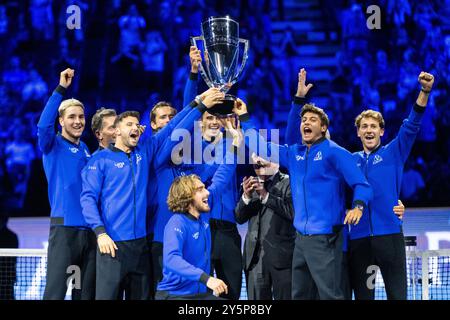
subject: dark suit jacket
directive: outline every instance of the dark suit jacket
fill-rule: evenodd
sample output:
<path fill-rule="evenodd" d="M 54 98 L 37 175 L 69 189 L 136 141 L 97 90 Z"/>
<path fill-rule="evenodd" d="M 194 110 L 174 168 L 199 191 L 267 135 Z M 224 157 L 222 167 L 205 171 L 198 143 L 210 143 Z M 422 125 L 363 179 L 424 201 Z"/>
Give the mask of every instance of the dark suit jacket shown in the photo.
<path fill-rule="evenodd" d="M 293 251 L 295 242 L 295 230 L 293 226 L 293 218 L 294 214 L 290 184 L 288 175 L 278 172 L 268 184 L 266 188 L 269 193 L 268 201 L 263 205 L 255 191 L 248 205 L 245 204 L 241 197 L 235 209 L 235 215 L 237 223 L 242 224 L 248 221 L 248 229 L 245 241 L 243 258 L 244 269 L 248 270 L 256 253 L 257 242 L 261 243 L 261 248 L 264 252 L 265 260 L 276 268 L 291 268 Z"/>

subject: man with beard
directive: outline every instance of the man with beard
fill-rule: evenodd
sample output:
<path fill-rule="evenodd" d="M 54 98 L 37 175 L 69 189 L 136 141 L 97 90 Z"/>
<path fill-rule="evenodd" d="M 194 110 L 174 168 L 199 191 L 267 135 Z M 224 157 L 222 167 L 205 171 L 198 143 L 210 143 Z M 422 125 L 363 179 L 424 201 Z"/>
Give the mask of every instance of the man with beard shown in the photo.
<path fill-rule="evenodd" d="M 209 275 L 211 270 L 211 234 L 209 230 L 209 218 L 202 215 L 210 211 L 215 206 L 220 205 L 221 199 L 220 194 L 226 187 L 232 173 L 235 169 L 235 159 L 230 159 L 230 153 L 227 152 L 225 164 L 221 164 L 213 176 L 211 185 L 206 188 L 200 177 L 195 175 L 177 177 L 171 185 L 167 199 L 167 204 L 171 211 L 175 213 L 166 224 L 164 232 L 163 262 L 163 278 L 159 284 L 156 299 L 166 300 L 177 299 L 191 299 L 195 300 L 214 299 L 212 295 L 207 292 L 208 287 L 217 296 L 228 293 L 228 285 L 223 281 Z M 241 144 L 243 139 L 242 134 L 232 126 L 231 119 L 224 120 L 228 131 L 232 134 L 234 153 Z"/>
<path fill-rule="evenodd" d="M 198 104 L 193 104 L 188 113 L 175 128 L 171 122 L 158 133 L 139 143 L 141 131 L 139 123 L 139 113 L 134 111 L 127 111 L 118 116 L 115 123 L 117 137 L 115 145 L 98 152 L 90 161 L 82 172 L 83 190 L 81 197 L 81 203 L 86 221 L 96 234 L 99 251 L 97 255 L 96 299 L 107 300 L 113 300 L 118 298 L 122 290 L 126 291 L 128 295 L 127 299 L 148 299 L 150 295 L 150 274 L 149 264 L 148 231 L 146 223 L 146 213 L 147 199 L 146 195 L 150 164 L 157 155 L 164 141 L 168 140 L 169 136 L 173 130 L 180 128 L 189 128 L 201 115 L 205 110 L 221 100 L 224 95 L 217 89 L 209 89 L 204 95 L 203 101 Z"/>
<path fill-rule="evenodd" d="M 67 69 L 60 73 L 60 82 L 45 106 L 38 123 L 38 143 L 43 155 L 43 164 L 48 183 L 48 192 L 51 209 L 46 285 L 44 296 L 45 300 L 63 300 L 67 290 L 67 279 L 70 274 L 66 273 L 69 266 L 76 265 L 81 268 L 81 290 L 73 290 L 72 299 L 93 299 L 95 294 L 95 250 L 96 246 L 95 235 L 90 229 L 83 216 L 80 204 L 80 195 L 82 190 L 81 177 L 81 171 L 88 161 L 90 154 L 87 147 L 80 139 L 85 127 L 85 117 L 83 104 L 75 99 L 62 100 L 67 88 L 71 85 L 74 75 L 74 70 Z M 55 132 L 55 119 L 59 113 L 59 123 L 62 129 L 60 133 Z"/>

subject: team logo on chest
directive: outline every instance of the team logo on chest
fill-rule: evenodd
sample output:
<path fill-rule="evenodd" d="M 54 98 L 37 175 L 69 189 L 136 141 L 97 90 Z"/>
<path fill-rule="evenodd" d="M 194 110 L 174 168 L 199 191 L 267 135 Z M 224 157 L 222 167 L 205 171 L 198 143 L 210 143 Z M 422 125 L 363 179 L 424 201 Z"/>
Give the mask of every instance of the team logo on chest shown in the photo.
<path fill-rule="evenodd" d="M 140 154 L 136 154 L 136 164 L 137 166 L 142 159 L 142 156 Z"/>
<path fill-rule="evenodd" d="M 75 154 L 76 153 L 80 150 L 79 149 L 75 147 L 69 147 L 69 150 L 73 153 Z"/>
<path fill-rule="evenodd" d="M 120 169 L 122 169 L 124 167 L 125 163 L 123 162 L 116 162 L 118 163 L 114 163 L 114 166 Z"/>
<path fill-rule="evenodd" d="M 199 232 L 195 232 L 192 236 L 193 236 L 193 238 L 197 240 L 199 237 Z"/>
<path fill-rule="evenodd" d="M 313 160 L 314 161 L 318 161 L 322 160 L 322 154 L 320 150 L 315 156 Z"/>
<path fill-rule="evenodd" d="M 297 155 L 296 158 L 297 161 L 304 160 L 304 157 L 303 156 Z"/>
<path fill-rule="evenodd" d="M 375 155 L 373 162 L 373 165 L 378 164 L 378 163 L 383 161 L 383 158 L 379 155 Z"/>

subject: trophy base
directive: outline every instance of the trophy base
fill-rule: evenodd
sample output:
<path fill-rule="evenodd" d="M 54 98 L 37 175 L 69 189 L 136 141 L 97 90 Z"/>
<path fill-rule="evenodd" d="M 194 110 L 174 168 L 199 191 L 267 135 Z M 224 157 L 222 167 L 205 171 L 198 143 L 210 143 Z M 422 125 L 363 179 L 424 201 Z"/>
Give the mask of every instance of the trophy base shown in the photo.
<path fill-rule="evenodd" d="M 228 94 L 226 94 L 224 99 L 222 103 L 216 104 L 208 110 L 209 113 L 219 117 L 225 117 L 233 114 L 234 102 L 235 104 L 236 97 L 232 95 Z"/>

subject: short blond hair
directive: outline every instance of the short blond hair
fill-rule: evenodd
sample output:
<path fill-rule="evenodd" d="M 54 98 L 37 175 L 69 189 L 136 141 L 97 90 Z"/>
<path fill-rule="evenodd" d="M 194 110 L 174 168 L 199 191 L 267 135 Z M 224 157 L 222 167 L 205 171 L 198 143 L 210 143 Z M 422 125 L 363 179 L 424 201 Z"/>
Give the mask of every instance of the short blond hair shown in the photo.
<path fill-rule="evenodd" d="M 74 106 L 78 106 L 82 108 L 84 112 L 84 106 L 82 102 L 76 99 L 72 98 L 71 99 L 67 99 L 62 101 L 58 109 L 59 116 L 63 116 L 65 111 L 70 107 Z"/>
<path fill-rule="evenodd" d="M 187 213 L 189 209 L 190 204 L 192 203 L 194 194 L 196 190 L 195 183 L 196 180 L 201 181 L 198 175 L 192 174 L 185 176 L 177 177 L 173 182 L 170 188 L 168 196 L 167 201 L 168 206 L 171 211 L 177 213 Z"/>
<path fill-rule="evenodd" d="M 385 126 L 385 122 L 383 117 L 381 113 L 377 111 L 369 109 L 367 110 L 365 110 L 358 115 L 355 119 L 355 126 L 359 129 L 361 122 L 363 118 L 372 118 L 377 121 L 378 121 L 380 128 L 384 128 Z"/>

